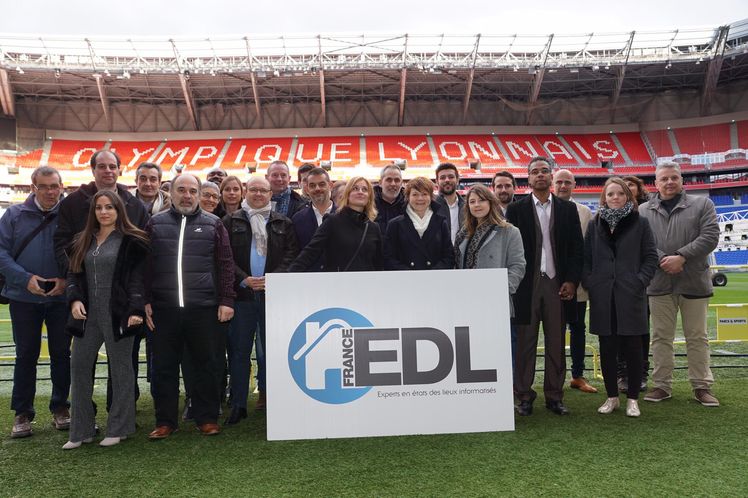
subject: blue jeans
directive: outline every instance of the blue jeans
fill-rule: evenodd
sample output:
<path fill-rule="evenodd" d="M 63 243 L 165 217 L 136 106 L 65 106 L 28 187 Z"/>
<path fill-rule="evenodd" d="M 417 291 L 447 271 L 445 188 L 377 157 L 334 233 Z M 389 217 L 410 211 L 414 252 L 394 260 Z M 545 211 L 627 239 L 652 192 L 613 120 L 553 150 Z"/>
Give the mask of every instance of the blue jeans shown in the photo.
<path fill-rule="evenodd" d="M 50 373 L 52 388 L 49 410 L 53 412 L 61 408 L 69 407 L 70 375 L 70 352 L 71 336 L 64 331 L 69 312 L 66 303 L 62 302 L 40 304 L 11 301 L 9 307 L 12 324 L 13 339 L 16 346 L 16 358 L 11 403 L 11 408 L 17 415 L 26 414 L 33 420 L 35 414 L 34 399 L 36 390 L 37 364 L 40 353 L 42 324 L 46 322 L 50 362 Z"/>
<path fill-rule="evenodd" d="M 587 302 L 576 302 L 577 307 L 576 320 L 568 322 L 570 333 L 570 345 L 571 367 L 572 378 L 584 377 L 585 361 L 586 335 L 586 326 L 585 322 Z"/>
<path fill-rule="evenodd" d="M 235 301 L 235 314 L 229 326 L 228 341 L 231 396 L 231 402 L 232 408 L 242 408 L 246 409 L 249 391 L 252 344 L 256 344 L 256 354 L 258 366 L 257 378 L 259 391 L 265 392 L 265 353 L 264 349 L 266 324 L 265 315 L 265 303 L 264 296 L 255 295 L 255 301 Z"/>

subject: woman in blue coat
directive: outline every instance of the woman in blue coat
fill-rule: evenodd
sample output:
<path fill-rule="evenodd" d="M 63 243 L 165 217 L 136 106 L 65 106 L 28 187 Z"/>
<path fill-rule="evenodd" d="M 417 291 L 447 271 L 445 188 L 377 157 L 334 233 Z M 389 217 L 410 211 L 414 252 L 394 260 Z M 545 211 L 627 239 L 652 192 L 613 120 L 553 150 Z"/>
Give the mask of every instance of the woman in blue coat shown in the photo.
<path fill-rule="evenodd" d="M 606 181 L 600 200 L 600 207 L 594 219 L 590 222 L 585 239 L 584 264 L 582 283 L 589 292 L 590 314 L 590 332 L 599 336 L 602 371 L 608 398 L 597 412 L 604 414 L 612 413 L 619 405 L 617 378 L 617 355 L 620 348 L 626 361 L 628 382 L 626 415 L 636 417 L 640 415 L 638 402 L 642 373 L 642 351 L 641 336 L 648 334 L 647 301 L 646 289 L 658 266 L 658 256 L 652 231 L 646 219 L 639 216 L 636 201 L 630 189 L 622 179 L 614 177 Z"/>
<path fill-rule="evenodd" d="M 438 206 L 434 201 L 434 186 L 432 181 L 424 177 L 417 177 L 409 181 L 405 188 L 405 197 L 407 201 L 406 213 L 394 218 L 388 223 L 384 247 L 385 263 L 385 270 L 410 270 L 449 269 L 454 268 L 454 257 L 448 222 L 443 216 L 437 214 Z"/>

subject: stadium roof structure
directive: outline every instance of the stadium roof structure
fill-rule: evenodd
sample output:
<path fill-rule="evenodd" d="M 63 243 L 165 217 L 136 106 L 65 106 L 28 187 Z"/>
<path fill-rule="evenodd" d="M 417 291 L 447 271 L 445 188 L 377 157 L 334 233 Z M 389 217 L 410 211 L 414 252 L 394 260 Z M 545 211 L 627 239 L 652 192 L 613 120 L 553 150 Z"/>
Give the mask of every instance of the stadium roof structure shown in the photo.
<path fill-rule="evenodd" d="M 17 107 L 27 108 L 25 120 L 40 128 L 50 127 L 38 111 L 33 117 L 28 109 L 53 103 L 96 105 L 111 130 L 113 107 L 120 105 L 174 105 L 186 108 L 188 123 L 180 129 L 225 129 L 207 110 L 245 106 L 253 116 L 241 122 L 243 128 L 285 128 L 270 109 L 285 105 L 311 105 L 318 111 L 302 124 L 309 127 L 354 126 L 356 121 L 327 112 L 333 105 L 387 105 L 390 113 L 373 113 L 375 126 L 399 126 L 415 124 L 407 119 L 406 109 L 439 101 L 460 109 L 441 121 L 435 116 L 431 123 L 447 125 L 484 124 L 487 118 L 472 115 L 473 104 L 500 102 L 520 116 L 508 125 L 551 124 L 546 117 L 532 114 L 550 100 L 586 97 L 607 98 L 612 122 L 620 99 L 630 95 L 661 94 L 670 90 L 700 91 L 700 114 L 709 114 L 716 88 L 748 79 L 748 19 L 715 28 L 649 32 L 528 35 L 419 35 L 413 34 L 373 35 L 243 36 L 198 39 L 63 37 L 0 34 L 0 105 L 5 116 L 17 117 Z M 139 131 L 132 121 L 124 128 Z"/>

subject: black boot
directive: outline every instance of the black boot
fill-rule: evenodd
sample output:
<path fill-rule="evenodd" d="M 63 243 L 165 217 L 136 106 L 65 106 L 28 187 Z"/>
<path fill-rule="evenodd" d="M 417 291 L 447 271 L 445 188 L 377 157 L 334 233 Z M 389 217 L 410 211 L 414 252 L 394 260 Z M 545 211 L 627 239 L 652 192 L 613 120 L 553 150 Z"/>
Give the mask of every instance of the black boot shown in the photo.
<path fill-rule="evenodd" d="M 247 418 L 247 410 L 243 408 L 232 408 L 231 412 L 229 416 L 224 422 L 225 426 L 238 424 L 241 420 Z"/>

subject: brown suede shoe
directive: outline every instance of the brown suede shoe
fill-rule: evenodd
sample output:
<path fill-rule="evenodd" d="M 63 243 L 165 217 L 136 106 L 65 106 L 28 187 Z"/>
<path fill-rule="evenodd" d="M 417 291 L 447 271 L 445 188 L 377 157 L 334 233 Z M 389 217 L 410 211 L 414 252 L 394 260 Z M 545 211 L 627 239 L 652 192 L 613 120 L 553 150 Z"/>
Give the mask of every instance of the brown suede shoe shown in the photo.
<path fill-rule="evenodd" d="M 578 389 L 583 392 L 588 393 L 597 393 L 598 389 L 590 385 L 584 377 L 579 377 L 577 378 L 573 378 L 570 383 L 570 387 L 574 389 Z"/>
<path fill-rule="evenodd" d="M 55 411 L 52 415 L 52 423 L 53 427 L 57 430 L 69 430 L 70 426 L 70 415 L 69 411 L 67 407 L 63 407 Z"/>
<path fill-rule="evenodd" d="M 696 389 L 694 392 L 694 397 L 698 402 L 704 406 L 709 407 L 716 407 L 720 406 L 719 400 L 707 389 Z"/>
<path fill-rule="evenodd" d="M 644 400 L 650 402 L 660 402 L 671 398 L 672 396 L 671 394 L 660 388 L 653 388 L 645 395 Z"/>
<path fill-rule="evenodd" d="M 178 430 L 166 425 L 162 425 L 156 427 L 147 437 L 152 440 L 157 440 L 164 439 L 168 437 Z"/>
<path fill-rule="evenodd" d="M 11 438 L 22 438 L 31 436 L 33 433 L 30 419 L 26 414 L 22 414 L 14 417 L 14 423 L 11 434 Z"/>
<path fill-rule="evenodd" d="M 206 423 L 198 426 L 198 430 L 204 435 L 209 436 L 220 434 L 221 430 L 219 425 L 215 423 Z"/>

